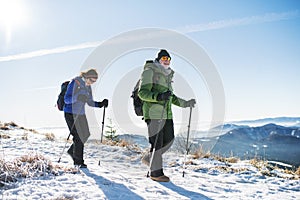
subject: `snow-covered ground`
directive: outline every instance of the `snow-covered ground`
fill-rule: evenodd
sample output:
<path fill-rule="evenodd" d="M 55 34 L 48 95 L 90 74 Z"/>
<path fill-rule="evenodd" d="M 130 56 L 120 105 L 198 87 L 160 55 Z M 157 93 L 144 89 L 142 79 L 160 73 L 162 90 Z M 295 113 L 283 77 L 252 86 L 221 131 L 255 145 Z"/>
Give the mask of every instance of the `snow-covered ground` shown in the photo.
<path fill-rule="evenodd" d="M 185 170 L 185 176 L 183 177 L 182 162 L 185 156 L 170 152 L 166 153 L 164 157 L 165 161 L 165 174 L 170 177 L 171 182 L 165 183 L 156 182 L 146 177 L 148 167 L 141 163 L 142 152 L 136 150 L 123 147 L 103 145 L 98 144 L 94 142 L 87 142 L 85 149 L 85 161 L 89 168 L 73 173 L 61 172 L 56 175 L 48 174 L 39 177 L 25 178 L 20 178 L 17 182 L 8 184 L 0 189 L 2 199 L 98 199 L 120 199 L 124 200 L 147 199 L 257 199 L 300 199 L 300 181 L 290 174 L 286 174 L 278 170 L 270 171 L 275 176 L 265 176 L 256 168 L 247 161 L 242 161 L 232 164 L 226 164 L 222 162 L 211 159 L 194 159 L 188 158 L 188 163 Z M 34 133 L 26 130 L 14 129 L 12 130 L 0 130 L 1 136 L 1 160 L 9 162 L 23 155 L 34 154 L 41 154 L 47 159 L 51 160 L 53 165 L 57 165 L 63 168 L 72 168 L 72 162 L 70 157 L 65 152 L 60 163 L 57 162 L 60 155 L 65 144 L 65 140 L 57 138 L 53 141 L 47 140 L 44 134 Z M 3 136 L 10 136 L 10 139 Z"/>

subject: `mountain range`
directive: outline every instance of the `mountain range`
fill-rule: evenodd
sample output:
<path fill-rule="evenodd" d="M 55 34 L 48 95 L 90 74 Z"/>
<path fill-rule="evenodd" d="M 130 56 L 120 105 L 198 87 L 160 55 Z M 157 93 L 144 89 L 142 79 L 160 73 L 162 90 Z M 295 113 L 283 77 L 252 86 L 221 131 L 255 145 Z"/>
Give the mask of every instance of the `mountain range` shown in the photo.
<path fill-rule="evenodd" d="M 278 161 L 296 166 L 300 166 L 300 128 L 294 126 L 290 127 L 281 126 L 273 123 L 260 126 L 256 127 L 244 126 L 240 126 L 234 125 L 229 131 L 222 135 L 218 136 L 212 137 L 206 140 L 203 138 L 196 138 L 197 142 L 197 145 L 200 145 L 212 153 L 217 154 L 228 157 L 229 156 L 233 156 L 238 157 L 242 159 L 250 159 L 255 157 L 260 159 Z M 225 128 L 229 126 L 230 125 L 226 125 Z"/>

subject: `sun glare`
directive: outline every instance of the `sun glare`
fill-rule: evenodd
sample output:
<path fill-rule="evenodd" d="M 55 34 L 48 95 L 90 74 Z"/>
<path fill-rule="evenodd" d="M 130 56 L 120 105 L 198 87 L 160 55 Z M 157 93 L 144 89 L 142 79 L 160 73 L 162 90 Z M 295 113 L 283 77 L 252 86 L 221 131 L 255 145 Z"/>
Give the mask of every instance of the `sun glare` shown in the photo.
<path fill-rule="evenodd" d="M 26 8 L 23 3 L 25 2 L 21 0 L 0 0 L 0 28 L 3 28 L 5 32 L 7 42 L 9 42 L 10 41 L 12 32 L 18 28 L 26 24 L 27 22 L 28 16 L 26 12 Z"/>

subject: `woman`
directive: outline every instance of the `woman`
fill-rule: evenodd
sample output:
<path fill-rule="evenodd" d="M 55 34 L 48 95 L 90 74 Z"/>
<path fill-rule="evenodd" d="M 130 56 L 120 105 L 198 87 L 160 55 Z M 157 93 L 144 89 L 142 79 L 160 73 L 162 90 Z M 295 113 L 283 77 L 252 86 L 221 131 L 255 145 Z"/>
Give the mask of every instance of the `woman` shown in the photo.
<path fill-rule="evenodd" d="M 65 103 L 64 110 L 65 119 L 71 134 L 73 137 L 73 143 L 70 147 L 67 152 L 72 158 L 74 162 L 74 165 L 77 165 L 81 168 L 86 168 L 87 166 L 84 162 L 83 158 L 84 144 L 86 142 L 90 135 L 87 119 L 85 113 L 85 103 L 92 107 L 99 107 L 99 108 L 108 106 L 108 101 L 109 100 L 105 99 L 101 102 L 97 102 L 93 100 L 91 85 L 97 81 L 98 75 L 95 69 L 91 69 L 85 72 L 81 72 L 80 76 L 76 77 L 69 83 L 64 99 Z"/>

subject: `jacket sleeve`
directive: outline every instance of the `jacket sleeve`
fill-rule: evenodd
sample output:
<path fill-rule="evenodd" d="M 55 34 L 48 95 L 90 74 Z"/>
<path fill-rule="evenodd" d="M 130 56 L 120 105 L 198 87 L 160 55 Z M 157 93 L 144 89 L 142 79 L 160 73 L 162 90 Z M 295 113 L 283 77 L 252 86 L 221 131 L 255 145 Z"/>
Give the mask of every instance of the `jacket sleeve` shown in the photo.
<path fill-rule="evenodd" d="M 173 94 L 172 97 L 172 104 L 176 105 L 177 106 L 185 108 L 186 106 L 186 100 L 180 98 Z"/>
<path fill-rule="evenodd" d="M 90 86 L 86 89 L 88 89 L 88 97 L 87 104 L 92 107 L 100 107 L 100 102 L 97 102 L 93 100 L 93 97 L 91 87 Z"/>
<path fill-rule="evenodd" d="M 156 100 L 157 98 L 158 93 L 152 91 L 153 81 L 153 74 L 154 74 L 153 70 L 149 69 L 145 69 L 142 74 L 139 88 L 138 95 L 141 99 L 141 100 L 151 102 L 159 102 Z"/>

